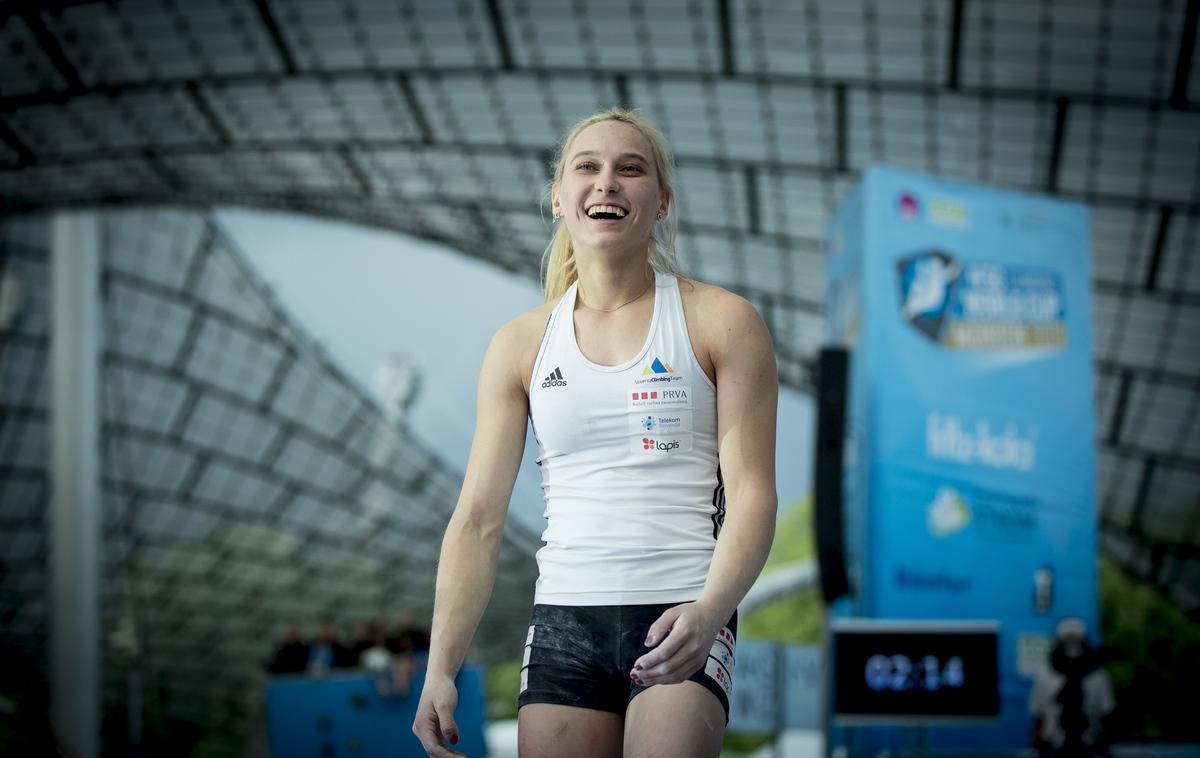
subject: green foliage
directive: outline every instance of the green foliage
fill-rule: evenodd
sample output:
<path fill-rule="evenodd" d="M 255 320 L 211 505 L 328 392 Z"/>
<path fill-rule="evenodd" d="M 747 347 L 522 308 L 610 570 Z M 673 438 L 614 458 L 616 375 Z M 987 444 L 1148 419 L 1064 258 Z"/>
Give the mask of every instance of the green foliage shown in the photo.
<path fill-rule="evenodd" d="M 812 502 L 810 497 L 796 504 L 777 522 L 775 538 L 765 566 L 765 570 L 784 565 L 802 562 L 812 559 L 815 554 L 815 542 L 812 532 Z"/>
<path fill-rule="evenodd" d="M 516 719 L 520 686 L 520 672 L 523 661 L 519 658 L 493 664 L 488 667 L 486 678 L 486 713 L 489 721 L 507 720 Z"/>
<path fill-rule="evenodd" d="M 739 639 L 766 640 L 779 643 L 812 645 L 821 643 L 825 623 L 824 606 L 818 591 L 814 589 L 800 594 L 781 598 L 756 609 L 739 622 Z"/>
<path fill-rule="evenodd" d="M 1200 721 L 1195 716 L 1195 683 L 1200 677 L 1200 625 L 1188 619 L 1177 607 L 1147 584 L 1136 581 L 1107 559 L 1100 559 L 1100 594 L 1104 647 L 1110 659 L 1106 666 L 1113 683 L 1117 705 L 1112 724 L 1113 736 L 1119 739 L 1137 738 L 1200 741 Z"/>
<path fill-rule="evenodd" d="M 822 638 L 825 620 L 823 602 L 816 588 L 798 594 L 782 598 L 758 608 L 739 622 L 739 636 L 744 639 L 755 639 L 792 644 L 819 644 Z M 793 507 L 777 524 L 775 539 L 764 572 L 787 565 L 811 561 L 816 551 L 811 522 L 812 508 L 811 500 L 806 500 Z"/>
<path fill-rule="evenodd" d="M 722 747 L 722 757 L 753 753 L 773 740 L 773 735 L 769 733 L 746 732 L 742 733 L 732 733 L 726 732 Z"/>

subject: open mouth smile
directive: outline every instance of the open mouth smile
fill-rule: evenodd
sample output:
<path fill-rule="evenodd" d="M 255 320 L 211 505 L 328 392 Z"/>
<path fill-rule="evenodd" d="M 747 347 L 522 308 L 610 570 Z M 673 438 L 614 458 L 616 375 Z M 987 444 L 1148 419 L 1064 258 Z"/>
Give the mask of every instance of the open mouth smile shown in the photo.
<path fill-rule="evenodd" d="M 594 220 L 619 220 L 625 218 L 627 213 L 624 209 L 614 205 L 598 204 L 586 209 L 586 213 L 588 217 Z"/>

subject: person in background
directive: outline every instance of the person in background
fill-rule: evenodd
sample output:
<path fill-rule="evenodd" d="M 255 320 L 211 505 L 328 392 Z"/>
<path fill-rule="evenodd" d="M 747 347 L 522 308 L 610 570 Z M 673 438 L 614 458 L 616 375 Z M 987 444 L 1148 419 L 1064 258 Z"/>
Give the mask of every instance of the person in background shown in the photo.
<path fill-rule="evenodd" d="M 1054 756 L 1058 758 L 1089 758 L 1108 755 L 1104 725 L 1115 706 L 1111 682 L 1106 671 L 1101 666 L 1101 655 L 1086 641 L 1086 627 L 1081 618 L 1069 617 L 1059 621 L 1056 632 L 1056 643 L 1051 652 L 1049 664 L 1036 678 L 1029 702 L 1029 709 L 1034 717 L 1034 746 L 1041 756 Z"/>
<path fill-rule="evenodd" d="M 292 623 L 286 628 L 284 639 L 277 649 L 269 666 L 269 673 L 283 675 L 304 673 L 308 665 L 309 655 L 308 645 L 303 641 L 299 627 Z"/>
<path fill-rule="evenodd" d="M 321 624 L 318 636 L 309 647 L 309 652 L 307 664 L 307 673 L 314 675 L 323 675 L 334 669 L 351 668 L 356 665 L 352 651 L 341 642 L 336 625 L 330 621 L 326 621 Z"/>
<path fill-rule="evenodd" d="M 374 680 L 376 690 L 381 697 L 399 696 L 406 697 L 408 693 L 411 679 L 411 670 L 406 672 L 397 667 L 398 656 L 393 653 L 389 647 L 386 626 L 382 621 L 374 621 L 367 624 L 368 644 L 359 657 L 359 665 Z"/>
<path fill-rule="evenodd" d="M 354 624 L 351 641 L 348 646 L 353 662 L 353 666 L 357 666 L 361 665 L 361 655 L 373 645 L 373 636 L 371 628 L 371 622 L 367 621 L 359 621 Z"/>
<path fill-rule="evenodd" d="M 429 633 L 417 623 L 414 615 L 410 610 L 406 609 L 398 613 L 396 625 L 388 640 L 389 649 L 396 655 L 407 652 L 418 654 L 428 653 L 430 643 Z"/>

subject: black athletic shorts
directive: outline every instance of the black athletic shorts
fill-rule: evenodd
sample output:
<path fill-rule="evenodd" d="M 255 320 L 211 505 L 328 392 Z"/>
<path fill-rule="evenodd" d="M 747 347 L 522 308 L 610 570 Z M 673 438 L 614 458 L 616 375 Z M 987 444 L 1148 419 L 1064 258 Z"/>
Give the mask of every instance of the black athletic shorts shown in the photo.
<path fill-rule="evenodd" d="M 644 643 L 649 627 L 666 610 L 681 603 L 616 606 L 577 606 L 535 605 L 524 650 L 519 707 L 532 703 L 558 704 L 607 711 L 624 715 L 629 702 L 646 687 L 637 685 L 630 677 L 635 661 L 649 650 Z M 721 702 L 728 720 L 734 661 L 737 615 L 736 611 L 714 640 L 706 665 L 688 678 L 711 690 Z"/>

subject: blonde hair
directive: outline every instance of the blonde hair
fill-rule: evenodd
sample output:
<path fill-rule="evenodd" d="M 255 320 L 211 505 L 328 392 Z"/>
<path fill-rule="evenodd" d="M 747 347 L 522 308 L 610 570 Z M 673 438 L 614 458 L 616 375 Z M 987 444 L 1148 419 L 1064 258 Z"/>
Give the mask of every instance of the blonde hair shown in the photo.
<path fill-rule="evenodd" d="M 675 201 L 673 189 L 674 159 L 666 139 L 658 129 L 633 109 L 613 108 L 592 115 L 576 123 L 569 131 L 559 147 L 555 157 L 553 176 L 546 190 L 547 199 L 563 178 L 566 156 L 571 145 L 583 130 L 595 124 L 610 120 L 626 124 L 639 131 L 649 142 L 660 188 L 668 193 L 668 206 L 665 218 L 656 222 L 652 230 L 647 252 L 650 266 L 657 271 L 681 276 L 675 253 L 675 240 L 677 232 L 677 219 L 674 210 Z M 578 279 L 572 240 L 565 224 L 559 223 L 542 257 L 542 282 L 546 301 L 557 299 Z"/>

